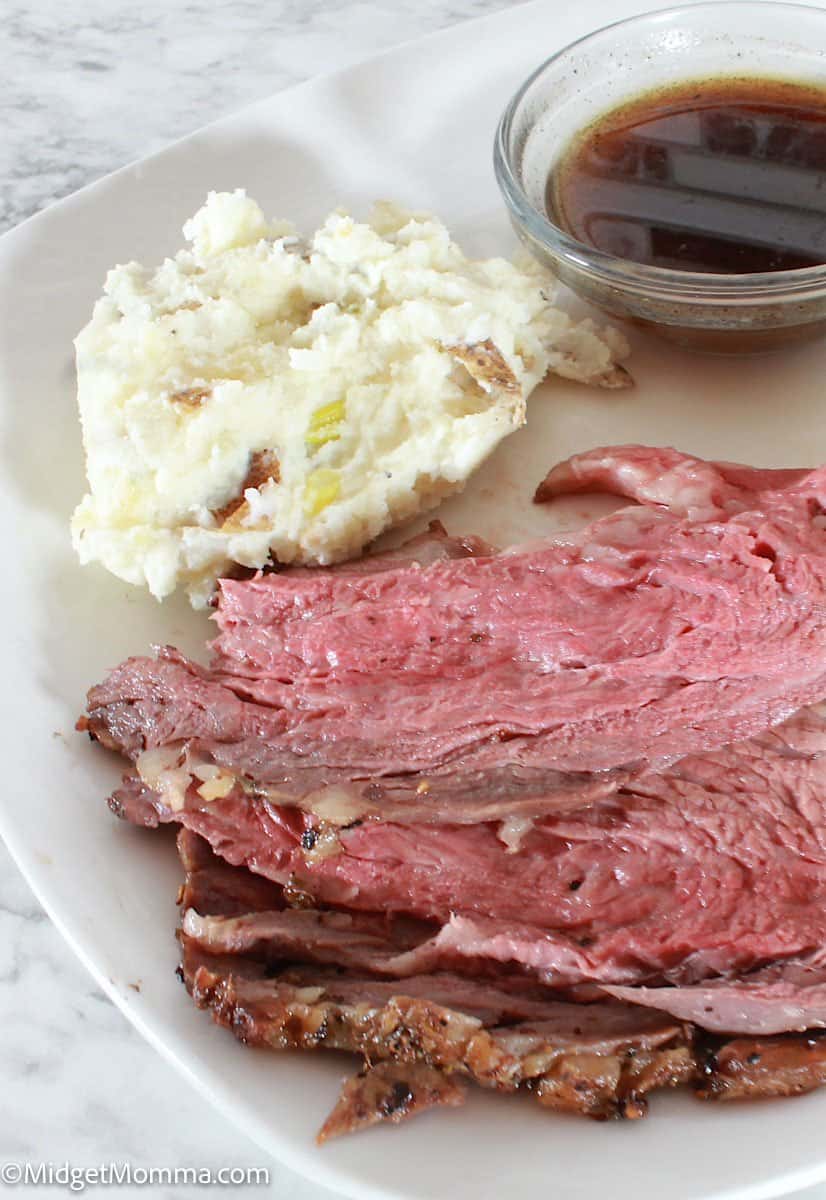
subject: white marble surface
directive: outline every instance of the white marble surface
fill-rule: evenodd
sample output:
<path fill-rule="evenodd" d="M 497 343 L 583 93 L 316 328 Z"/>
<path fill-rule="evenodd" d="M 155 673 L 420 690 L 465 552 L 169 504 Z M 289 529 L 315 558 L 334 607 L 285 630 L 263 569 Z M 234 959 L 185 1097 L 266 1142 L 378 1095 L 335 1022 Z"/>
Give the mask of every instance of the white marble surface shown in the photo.
<path fill-rule="evenodd" d="M 351 62 L 385 46 L 461 20 L 508 6 L 505 0 L 146 0 L 139 6 L 122 0 L 5 0 L 0 6 L 0 59 L 3 65 L 3 136 L 0 140 L 0 230 L 7 228 L 56 199 L 128 161 L 144 156 L 212 119 L 306 77 Z M 25 1160 L 90 1166 L 113 1161 L 142 1166 L 267 1166 L 272 1174 L 269 1188 L 232 1188 L 232 1195 L 277 1194 L 281 1200 L 320 1200 L 331 1195 L 272 1162 L 225 1121 L 143 1042 L 93 983 L 50 924 L 5 851 L 0 846 L 0 1161 Z M 148 1188 L 152 1195 L 195 1196 L 196 1188 Z M 19 1187 L 17 1195 L 47 1194 L 42 1188 Z M 807 1194 L 808 1200 L 826 1200 L 826 1187 Z"/>

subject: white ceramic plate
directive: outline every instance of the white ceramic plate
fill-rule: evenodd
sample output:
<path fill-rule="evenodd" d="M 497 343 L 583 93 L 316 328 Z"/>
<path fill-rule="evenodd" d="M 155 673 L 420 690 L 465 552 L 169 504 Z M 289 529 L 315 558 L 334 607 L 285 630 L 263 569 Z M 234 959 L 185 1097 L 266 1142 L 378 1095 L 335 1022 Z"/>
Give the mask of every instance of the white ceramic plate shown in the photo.
<path fill-rule="evenodd" d="M 490 147 L 497 116 L 516 85 L 539 60 L 581 33 L 636 10 L 635 0 L 585 0 L 566 6 L 541 0 L 400 49 L 355 69 L 279 94 L 83 191 L 30 221 L 0 240 L 0 418 L 3 432 L 0 519 L 7 560 L 2 586 L 5 645 L 1 683 L 4 778 L 0 794 L 0 827 L 16 859 L 54 920 L 104 988 L 149 1039 L 260 1145 L 313 1179 L 359 1197 L 521 1198 L 561 1191 L 567 1200 L 696 1200 L 713 1197 L 765 1197 L 826 1178 L 826 1093 L 794 1101 L 725 1108 L 703 1105 L 686 1096 L 656 1097 L 645 1123 L 600 1125 L 543 1113 L 532 1101 L 474 1094 L 467 1106 L 315 1150 L 311 1139 L 334 1099 L 346 1063 L 332 1055 L 274 1055 L 246 1050 L 192 1006 L 174 977 L 177 867 L 170 837 L 135 830 L 114 820 L 103 805 L 118 765 L 71 730 L 87 687 L 124 656 L 166 640 L 198 653 L 209 626 L 178 600 L 162 606 L 93 569 L 80 570 L 70 551 L 66 520 L 84 485 L 73 392 L 72 337 L 87 318 L 109 265 L 135 257 L 151 263 L 178 245 L 180 225 L 210 190 L 244 185 L 270 212 L 292 217 L 308 228 L 339 202 L 362 210 L 379 195 L 437 210 L 471 252 L 510 252 L 513 240 L 492 178 Z M 766 465 L 801 465 L 826 459 L 823 387 L 826 346 L 743 362 L 697 358 L 634 336 L 635 392 L 604 393 L 552 380 L 531 401 L 528 429 L 514 436 L 460 498 L 439 513 L 450 529 L 478 532 L 500 543 L 547 528 L 556 517 L 528 505 L 531 489 L 554 460 L 597 443 L 637 440 Z"/>

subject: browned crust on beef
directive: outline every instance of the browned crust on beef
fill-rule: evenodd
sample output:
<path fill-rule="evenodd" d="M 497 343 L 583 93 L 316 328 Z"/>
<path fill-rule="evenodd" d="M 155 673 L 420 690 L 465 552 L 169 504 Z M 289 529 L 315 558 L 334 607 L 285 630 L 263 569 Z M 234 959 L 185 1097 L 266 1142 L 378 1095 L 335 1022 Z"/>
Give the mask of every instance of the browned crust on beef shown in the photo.
<path fill-rule="evenodd" d="M 635 1119 L 645 1115 L 650 1092 L 692 1083 L 701 1100 L 727 1100 L 804 1094 L 826 1083 L 826 1036 L 788 1035 L 758 1039 L 708 1040 L 698 1048 L 692 1031 L 683 1027 L 668 1045 L 639 1050 L 634 1047 L 608 1054 L 546 1044 L 518 1056 L 508 1052 L 508 1030 L 485 1029 L 478 1020 L 444 1006 L 400 994 L 380 1005 L 340 1003 L 326 993 L 324 976 L 316 987 L 309 972 L 291 982 L 251 977 L 248 965 L 226 961 L 216 970 L 193 948 L 189 954 L 184 937 L 184 977 L 195 1001 L 243 1042 L 275 1049 L 338 1049 L 362 1054 L 367 1062 L 391 1061 L 402 1065 L 422 1064 L 439 1072 L 467 1076 L 481 1086 L 505 1092 L 530 1091 L 545 1108 L 602 1119 L 617 1117 Z M 352 1128 L 380 1119 L 353 1123 Z M 232 971 L 241 964 L 244 974 Z"/>
<path fill-rule="evenodd" d="M 826 1034 L 818 1033 L 780 1035 L 761 1038 L 740 1037 L 716 1046 L 710 1045 L 699 1066 L 697 1095 L 704 1100 L 729 1100 L 762 1097 L 784 1097 L 808 1093 L 826 1083 Z"/>
<path fill-rule="evenodd" d="M 554 1044 L 552 1036 L 515 1054 L 508 1049 L 512 1027 L 487 1029 L 475 1018 L 433 1002 L 403 995 L 403 981 L 399 982 L 400 993 L 380 1003 L 338 1001 L 323 971 L 294 971 L 266 980 L 264 967 L 226 958 L 211 960 L 183 935 L 183 977 L 197 1005 L 210 1010 L 216 1022 L 230 1029 L 243 1043 L 280 1050 L 329 1048 L 359 1053 L 369 1062 L 390 1060 L 404 1064 L 422 1063 L 440 1071 L 465 1075 L 481 1086 L 511 1093 L 521 1088 L 532 1091 L 544 1107 L 599 1118 L 643 1116 L 646 1093 L 653 1088 L 676 1086 L 692 1077 L 695 1069 L 690 1034 L 679 1026 L 670 1044 L 637 1053 L 632 1045 L 611 1055 Z M 369 997 L 369 980 L 363 989 Z"/>
<path fill-rule="evenodd" d="M 316 1140 L 319 1145 L 332 1138 L 364 1129 L 381 1122 L 398 1123 L 436 1106 L 458 1107 L 465 1101 L 465 1090 L 455 1078 L 423 1064 L 403 1064 L 387 1061 L 365 1067 L 345 1081 L 336 1104 L 319 1131 Z"/>
<path fill-rule="evenodd" d="M 661 1014 L 640 1010 L 628 1024 L 624 1006 L 605 1001 L 581 1013 L 605 1013 L 590 1030 L 585 1016 L 560 1024 L 559 1010 L 571 1011 L 572 1004 L 559 1004 L 550 991 L 541 1011 L 550 1019 L 512 1021 L 493 1006 L 485 1019 L 427 997 L 456 995 L 445 988 L 453 976 L 436 974 L 413 980 L 420 995 L 404 994 L 411 980 L 387 980 L 308 962 L 298 964 L 258 961 L 245 954 L 211 954 L 196 939 L 179 930 L 182 958 L 179 972 L 195 1002 L 245 1044 L 276 1050 L 334 1049 L 361 1055 L 367 1067 L 345 1083 L 336 1105 L 319 1132 L 318 1142 L 388 1120 L 395 1122 L 435 1106 L 462 1103 L 462 1078 L 504 1093 L 528 1090 L 544 1108 L 600 1119 L 644 1117 L 651 1091 L 691 1084 L 701 1100 L 722 1100 L 803 1094 L 826 1082 L 826 1033 L 731 1039 L 713 1037 Z M 279 886 L 220 861 L 200 837 L 183 829 L 177 841 L 186 876 L 178 902 L 208 916 L 263 912 L 285 905 Z M 606 1018 L 620 1012 L 620 1026 Z"/>
<path fill-rule="evenodd" d="M 695 1062 L 690 1040 L 684 1043 L 650 1051 L 630 1050 L 624 1054 L 600 1055 L 585 1052 L 562 1056 L 552 1069 L 542 1076 L 535 1088 L 537 1098 L 543 1106 L 560 1111 L 581 1113 L 598 1119 L 613 1116 L 636 1120 L 647 1114 L 647 1093 L 656 1090 L 675 1087 L 690 1081 L 695 1076 Z"/>
<path fill-rule="evenodd" d="M 500 1086 L 512 1091 L 512 1079 L 517 1069 L 516 1060 L 493 1044 L 479 1020 L 428 1001 L 399 994 L 383 1002 L 355 1004 L 337 1000 L 327 989 L 325 973 L 287 971 L 273 979 L 266 979 L 266 968 L 241 960 L 205 956 L 186 935 L 182 935 L 184 980 L 197 1005 L 210 1010 L 216 1022 L 230 1028 L 242 1042 L 279 1050 L 328 1048 L 360 1053 L 369 1061 L 389 1059 L 409 1063 L 422 1061 L 442 1069 L 463 1069 L 488 1086 Z"/>

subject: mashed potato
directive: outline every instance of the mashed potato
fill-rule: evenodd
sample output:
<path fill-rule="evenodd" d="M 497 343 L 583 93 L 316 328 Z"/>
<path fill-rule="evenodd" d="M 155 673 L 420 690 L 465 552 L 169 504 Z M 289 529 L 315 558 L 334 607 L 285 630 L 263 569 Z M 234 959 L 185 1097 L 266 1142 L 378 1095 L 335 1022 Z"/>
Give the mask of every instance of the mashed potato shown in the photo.
<path fill-rule="evenodd" d="M 79 402 L 90 489 L 72 517 L 72 541 L 83 563 L 98 561 L 117 576 L 162 598 L 182 584 L 198 607 L 209 601 L 216 579 L 237 564 L 255 568 L 270 562 L 328 563 L 352 556 L 385 529 L 433 505 L 460 486 L 504 437 L 524 422 L 526 396 L 549 369 L 589 382 L 621 383 L 621 338 L 572 321 L 547 302 L 548 279 L 535 267 L 466 259 L 437 218 L 380 203 L 366 224 L 334 212 L 307 243 L 286 223 L 268 224 L 255 201 L 240 191 L 214 194 L 183 230 L 190 246 L 154 270 L 132 263 L 111 270 L 90 322 L 76 339 Z"/>

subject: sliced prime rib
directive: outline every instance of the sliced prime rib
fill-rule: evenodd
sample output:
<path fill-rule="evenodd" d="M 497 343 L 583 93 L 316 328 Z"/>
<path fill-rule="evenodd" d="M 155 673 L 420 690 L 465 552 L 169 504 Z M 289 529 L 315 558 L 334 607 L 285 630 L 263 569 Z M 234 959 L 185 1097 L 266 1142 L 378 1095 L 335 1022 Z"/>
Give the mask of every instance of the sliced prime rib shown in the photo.
<path fill-rule="evenodd" d="M 636 501 L 584 530 L 499 553 L 473 539 L 450 539 L 439 527 L 397 552 L 330 570 L 290 570 L 222 584 L 211 663 L 200 667 L 171 648 L 123 663 L 92 691 L 81 727 L 132 764 L 110 807 L 138 825 L 178 822 L 188 878 L 183 894 L 183 975 L 193 996 L 241 1038 L 262 1045 L 353 1049 L 384 1068 L 349 1083 L 324 1135 L 458 1101 L 461 1093 L 432 1072 L 459 1074 L 503 1091 L 529 1087 L 546 1106 L 599 1115 L 640 1115 L 649 1090 L 691 1079 L 705 1098 L 795 1093 L 826 1080 L 826 901 L 826 712 L 816 705 L 826 696 L 826 470 L 764 471 L 638 447 L 619 447 L 579 456 L 552 470 L 536 494 L 539 502 L 565 491 L 604 488 Z"/>
<path fill-rule="evenodd" d="M 737 977 L 730 971 L 727 978 L 713 978 L 692 986 L 662 987 L 638 987 L 608 986 L 603 990 L 619 999 L 669 1012 L 679 1019 L 693 1022 L 708 1030 L 731 1033 L 768 1034 L 790 1031 L 803 1031 L 826 1028 L 826 956 L 822 948 L 805 959 L 788 959 Z"/>
<path fill-rule="evenodd" d="M 601 1117 L 645 1115 L 645 1093 L 657 1087 L 674 1086 L 694 1076 L 695 1066 L 690 1035 L 680 1023 L 647 1010 L 613 1002 L 584 1006 L 561 1001 L 536 989 L 502 990 L 498 985 L 438 972 L 401 980 L 379 980 L 367 973 L 300 963 L 300 951 L 291 958 L 266 962 L 245 955 L 211 954 L 182 928 L 179 935 L 182 948 L 181 975 L 195 1001 L 245 1043 L 276 1049 L 338 1049 L 360 1053 L 370 1062 L 386 1061 L 469 1077 L 481 1086 L 511 1092 L 525 1086 L 546 1107 Z M 231 869 L 210 858 L 205 844 L 187 831 L 179 833 L 179 850 L 188 874 L 180 898 L 185 911 L 203 911 L 221 894 L 210 877 L 213 867 L 224 874 Z M 405 1115 L 400 1109 L 374 1113 L 375 1118 Z M 349 1106 L 352 1089 L 346 1089 L 339 1107 Z M 201 913 L 205 916 L 221 916 L 226 905 L 219 897 L 219 913 Z M 369 1122 L 365 1113 L 351 1127 Z"/>
<path fill-rule="evenodd" d="M 158 777 L 155 749 L 183 750 L 193 761 L 262 790 L 273 805 L 294 805 L 341 825 L 357 818 L 455 823 L 572 809 L 614 791 L 640 773 L 761 732 L 826 694 L 826 468 L 775 472 L 707 462 L 671 451 L 621 446 L 581 456 L 553 470 L 538 491 L 539 500 L 571 489 L 607 488 L 638 501 L 574 533 L 497 554 L 468 540 L 434 558 L 422 547 L 375 566 L 281 572 L 221 585 L 211 665 L 203 668 L 172 652 L 127 661 L 90 693 L 86 726 L 93 735 L 136 761 L 145 781 Z"/>
<path fill-rule="evenodd" d="M 344 830 L 322 830 L 314 818 L 237 791 L 207 802 L 190 786 L 184 808 L 174 809 L 134 780 L 115 794 L 115 811 L 139 824 L 178 821 L 204 836 L 227 861 L 244 865 L 286 887 L 294 902 L 309 908 L 333 905 L 364 917 L 323 916 L 329 955 L 359 952 L 382 955 L 389 971 L 412 973 L 428 962 L 477 969 L 481 960 L 526 967 L 554 985 L 677 982 L 685 985 L 754 969 L 770 961 L 805 956 L 826 942 L 826 714 L 810 708 L 762 735 L 723 749 L 689 757 L 659 773 L 646 773 L 610 797 L 575 814 L 550 816 L 519 831 L 518 850 L 500 825 L 410 825 L 369 821 Z M 752 1033 L 824 1024 L 824 1008 L 814 1008 L 815 992 L 801 993 L 799 1008 L 789 1026 L 788 994 L 771 1007 L 771 992 L 764 994 Z M 287 933 L 240 919 L 206 926 L 217 947 L 235 938 L 240 949 Z M 430 922 L 406 942 L 382 949 L 372 912 Z M 703 1021 L 696 1002 L 700 994 L 688 989 L 654 1002 L 688 1019 L 720 1029 L 719 1020 Z M 307 931 L 319 916 L 303 916 Z M 732 994 L 716 990 L 715 1004 Z M 743 1029 L 729 1018 L 728 1031 Z"/>
<path fill-rule="evenodd" d="M 584 492 L 604 492 L 646 504 L 661 505 L 676 513 L 692 519 L 704 520 L 727 517 L 751 508 L 753 496 L 762 493 L 778 493 L 814 483 L 814 494 L 822 493 L 822 480 L 812 481 L 812 468 L 764 469 L 726 462 L 710 462 L 667 448 L 654 448 L 638 444 L 598 448 L 574 456 L 554 466 L 536 490 L 535 500 L 542 503 L 556 496 Z"/>
<path fill-rule="evenodd" d="M 725 1040 L 695 1035 L 690 1026 L 655 1012 L 609 1000 L 585 1005 L 557 1000 L 552 993 L 520 985 L 508 991 L 498 985 L 441 973 L 396 980 L 301 961 L 301 948 L 290 949 L 299 959 L 255 959 L 244 953 L 210 953 L 184 929 L 179 933 L 182 949 L 181 975 L 196 1003 L 247 1044 L 274 1049 L 336 1049 L 360 1053 L 369 1065 L 344 1085 L 340 1099 L 319 1133 L 319 1141 L 384 1120 L 396 1121 L 438 1104 L 458 1104 L 463 1097 L 456 1076 L 501 1091 L 529 1090 L 544 1107 L 602 1118 L 644 1116 L 650 1091 L 692 1082 L 702 1098 L 719 1099 L 758 1095 L 787 1095 L 809 1090 L 826 1081 L 826 1039 L 813 1036 Z M 206 919 L 238 915 L 230 881 L 236 876 L 240 895 L 264 906 L 271 897 L 250 894 L 245 881 L 250 872 L 222 864 L 195 834 L 182 830 L 178 846 L 187 874 L 180 898 L 186 912 L 197 912 Z"/>
<path fill-rule="evenodd" d="M 200 770 L 220 773 L 221 780 L 233 779 L 242 791 L 265 797 L 274 804 L 295 807 L 333 824 L 348 824 L 357 818 L 429 823 L 443 821 L 471 823 L 522 814 L 532 817 L 539 809 L 570 810 L 609 794 L 635 773 L 628 767 L 593 772 L 560 770 L 519 763 L 516 749 L 505 762 L 495 762 L 499 753 L 494 743 L 482 749 L 471 767 L 449 765 L 424 777 L 412 771 L 384 777 L 365 766 L 343 784 L 334 764 L 327 765 L 321 742 L 314 754 L 294 753 L 283 746 L 285 713 L 244 699 L 213 673 L 183 658 L 173 647 L 163 647 L 154 659 L 130 658 L 89 693 L 87 716 L 81 726 L 102 744 L 133 759 L 139 774 L 152 788 L 164 790 L 173 806 L 184 804 L 183 791 Z M 183 754 L 192 772 L 169 770 Z"/>

